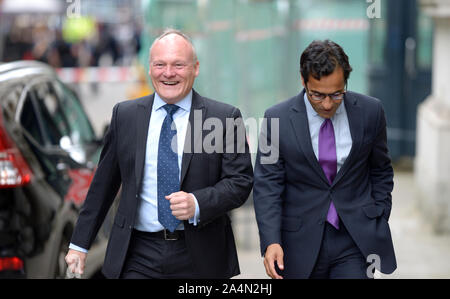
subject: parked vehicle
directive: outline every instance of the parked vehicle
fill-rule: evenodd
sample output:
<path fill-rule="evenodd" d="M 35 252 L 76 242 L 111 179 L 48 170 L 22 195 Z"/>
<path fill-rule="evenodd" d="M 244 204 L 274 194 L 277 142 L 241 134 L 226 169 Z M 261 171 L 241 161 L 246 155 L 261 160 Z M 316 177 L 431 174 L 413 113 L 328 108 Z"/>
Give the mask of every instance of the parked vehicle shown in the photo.
<path fill-rule="evenodd" d="M 66 264 L 64 259 L 76 220 L 94 173 L 102 145 L 101 141 L 97 139 L 91 124 L 75 92 L 58 80 L 57 76 L 51 68 L 45 64 L 33 61 L 21 61 L 0 65 L 0 277 L 41 278 L 64 278 L 66 273 Z M 89 252 L 87 265 L 84 277 L 95 277 L 101 268 L 111 223 L 112 215 L 108 215 L 104 225 Z"/>

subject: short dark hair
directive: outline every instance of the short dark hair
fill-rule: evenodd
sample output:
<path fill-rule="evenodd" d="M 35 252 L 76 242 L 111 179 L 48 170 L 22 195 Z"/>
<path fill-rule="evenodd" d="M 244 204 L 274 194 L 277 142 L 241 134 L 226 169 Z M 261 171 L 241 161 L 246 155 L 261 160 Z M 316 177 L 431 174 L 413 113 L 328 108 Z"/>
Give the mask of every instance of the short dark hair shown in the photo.
<path fill-rule="evenodd" d="M 314 79 L 320 80 L 322 76 L 327 76 L 334 72 L 334 71 L 338 65 L 343 69 L 345 82 L 346 84 L 352 69 L 349 63 L 348 57 L 340 45 L 327 39 L 323 41 L 316 40 L 309 44 L 302 54 L 300 60 L 300 72 L 305 84 L 307 83 L 310 74 Z"/>

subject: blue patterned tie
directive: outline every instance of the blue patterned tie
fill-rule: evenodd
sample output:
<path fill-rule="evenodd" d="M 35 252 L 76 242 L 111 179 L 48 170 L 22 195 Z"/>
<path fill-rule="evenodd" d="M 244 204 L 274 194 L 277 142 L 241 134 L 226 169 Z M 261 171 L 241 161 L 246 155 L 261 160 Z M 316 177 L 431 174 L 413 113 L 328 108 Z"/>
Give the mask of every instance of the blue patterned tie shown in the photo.
<path fill-rule="evenodd" d="M 176 136 L 177 133 L 176 128 L 172 131 L 171 126 L 173 122 L 173 115 L 179 107 L 172 104 L 167 104 L 162 107 L 168 112 L 161 128 L 158 151 L 157 172 L 157 183 L 158 205 L 158 220 L 165 228 L 172 232 L 177 228 L 181 221 L 177 219 L 172 214 L 170 207 L 170 202 L 164 197 L 180 190 L 179 181 L 179 172 Z M 173 151 L 171 145 L 174 139 L 174 146 Z"/>

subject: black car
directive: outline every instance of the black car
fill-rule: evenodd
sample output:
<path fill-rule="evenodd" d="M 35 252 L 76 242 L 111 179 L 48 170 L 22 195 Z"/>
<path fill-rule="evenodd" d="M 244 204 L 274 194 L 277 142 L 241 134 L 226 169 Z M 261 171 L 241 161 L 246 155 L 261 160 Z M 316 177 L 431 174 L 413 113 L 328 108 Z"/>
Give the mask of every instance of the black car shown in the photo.
<path fill-rule="evenodd" d="M 75 92 L 59 80 L 53 69 L 45 64 L 33 61 L 20 61 L 0 65 L 0 277 L 43 278 L 64 278 L 66 274 L 66 264 L 64 259 L 76 220 L 94 173 L 101 149 L 102 143 L 97 139 L 91 124 Z M 89 253 L 84 277 L 96 277 L 102 265 L 108 236 L 111 226 L 112 210 Z"/>

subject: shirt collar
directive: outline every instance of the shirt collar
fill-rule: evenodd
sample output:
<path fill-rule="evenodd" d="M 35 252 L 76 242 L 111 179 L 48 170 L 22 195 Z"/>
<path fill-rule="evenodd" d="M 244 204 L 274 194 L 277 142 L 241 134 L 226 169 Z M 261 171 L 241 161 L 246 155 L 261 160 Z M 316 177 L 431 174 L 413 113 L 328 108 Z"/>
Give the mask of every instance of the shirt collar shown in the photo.
<path fill-rule="evenodd" d="M 307 111 L 307 114 L 312 116 L 315 117 L 320 117 L 316 111 L 315 111 L 307 97 L 306 90 L 305 91 L 304 96 L 304 100 Z M 339 106 L 335 114 L 340 114 L 342 113 L 344 109 L 343 104 L 344 106 L 345 97 L 344 99 Z M 333 115 L 332 120 L 334 117 Z"/>
<path fill-rule="evenodd" d="M 176 103 L 175 104 L 185 111 L 190 112 L 192 101 L 192 96 L 193 94 L 192 89 L 184 98 Z M 167 104 L 162 98 L 155 92 L 153 107 L 153 111 L 155 111 L 159 109 L 163 106 Z"/>

